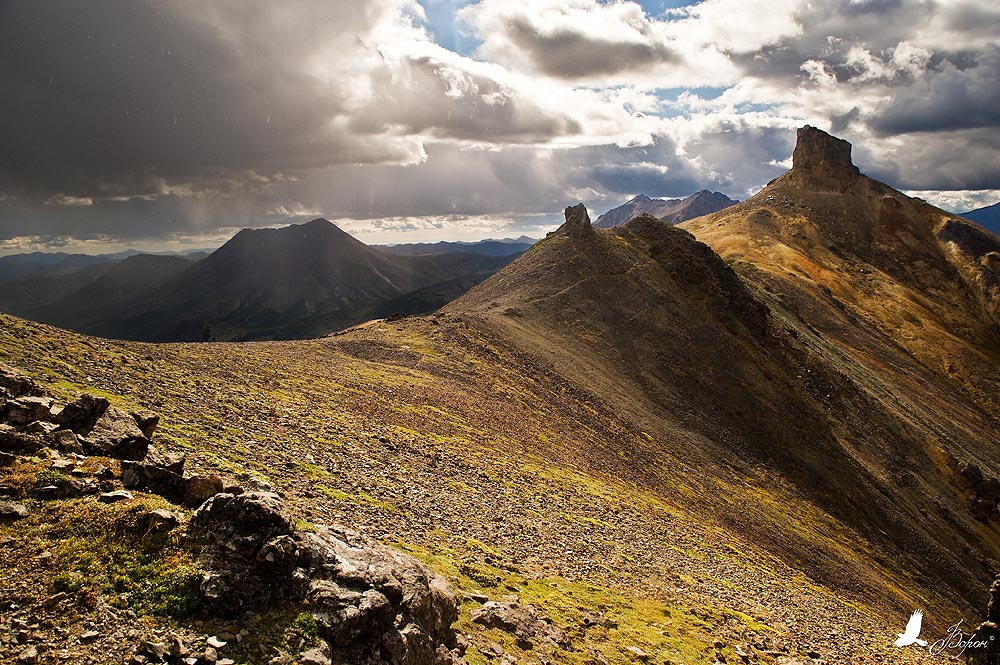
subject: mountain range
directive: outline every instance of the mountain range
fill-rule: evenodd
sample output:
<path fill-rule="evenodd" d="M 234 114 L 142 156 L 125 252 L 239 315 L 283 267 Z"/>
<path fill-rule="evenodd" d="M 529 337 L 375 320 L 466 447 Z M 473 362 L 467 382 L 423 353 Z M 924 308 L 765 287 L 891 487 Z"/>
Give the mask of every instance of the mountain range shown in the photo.
<path fill-rule="evenodd" d="M 714 212 L 738 203 L 723 194 L 706 190 L 702 190 L 684 199 L 652 199 L 643 194 L 638 195 L 624 204 L 599 216 L 594 224 L 594 228 L 610 228 L 624 223 L 641 214 L 647 214 L 672 224 L 676 224 L 696 217 Z"/>
<path fill-rule="evenodd" d="M 465 252 L 498 256 L 508 256 L 525 251 L 531 247 L 537 240 L 522 236 L 518 239 L 492 240 L 484 240 L 476 242 L 451 242 L 443 241 L 435 243 L 415 243 L 380 246 L 377 248 L 393 254 L 406 255 L 415 255 Z"/>
<path fill-rule="evenodd" d="M 1000 203 L 996 203 L 991 205 L 959 214 L 963 217 L 973 221 L 995 234 L 1000 234 Z"/>
<path fill-rule="evenodd" d="M 0 305 L 7 311 L 82 332 L 111 337 L 157 341 L 228 340 L 265 339 L 318 336 L 382 315 L 424 313 L 443 305 L 514 258 L 521 245 L 503 243 L 503 253 L 492 244 L 478 252 L 467 249 L 476 245 L 450 245 L 435 253 L 396 254 L 365 245 L 326 220 L 318 220 L 281 229 L 243 230 L 217 250 L 199 261 L 187 257 L 133 254 L 118 262 L 101 257 L 32 256 L 33 274 L 23 275 L 27 261 L 7 256 L 11 274 L 23 273 L 3 285 Z M 74 271 L 66 266 L 88 266 Z"/>

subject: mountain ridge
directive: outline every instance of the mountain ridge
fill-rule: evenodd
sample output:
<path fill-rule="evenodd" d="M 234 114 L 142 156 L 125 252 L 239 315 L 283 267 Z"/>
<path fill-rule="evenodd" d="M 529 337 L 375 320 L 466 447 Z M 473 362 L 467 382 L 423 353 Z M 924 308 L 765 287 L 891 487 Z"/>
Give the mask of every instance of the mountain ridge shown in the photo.
<path fill-rule="evenodd" d="M 595 228 L 609 228 L 626 222 L 633 217 L 642 214 L 648 214 L 673 225 L 689 219 L 722 209 L 737 202 L 718 192 L 712 192 L 708 190 L 702 190 L 683 199 L 652 199 L 644 194 L 639 194 L 620 206 L 610 210 L 599 216 L 593 224 Z"/>

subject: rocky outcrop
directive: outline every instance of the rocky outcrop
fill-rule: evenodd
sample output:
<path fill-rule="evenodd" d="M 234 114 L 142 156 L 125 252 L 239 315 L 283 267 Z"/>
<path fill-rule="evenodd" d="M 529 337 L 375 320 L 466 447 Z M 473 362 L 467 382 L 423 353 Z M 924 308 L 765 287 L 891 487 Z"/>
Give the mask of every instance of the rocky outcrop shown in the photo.
<path fill-rule="evenodd" d="M 111 406 L 107 399 L 86 393 L 69 404 L 61 405 L 38 384 L 11 367 L 0 364 L 0 451 L 8 454 L 31 455 L 46 447 L 59 452 L 111 457 L 126 460 L 141 460 L 146 456 L 151 442 L 140 427 L 138 418 Z M 150 414 L 143 414 L 143 423 L 149 430 Z"/>
<path fill-rule="evenodd" d="M 793 162 L 792 173 L 814 184 L 836 189 L 842 189 L 860 176 L 860 172 L 851 159 L 852 145 L 847 141 L 833 136 L 812 126 L 807 125 L 797 130 L 797 142 L 792 156 Z"/>
<path fill-rule="evenodd" d="M 200 591 L 214 613 L 234 617 L 248 610 L 288 600 L 307 603 L 332 650 L 334 663 L 411 663 L 415 665 L 439 665 L 462 662 L 450 627 L 457 618 L 457 602 L 447 583 L 416 560 L 347 529 L 322 527 L 313 532 L 296 530 L 280 498 L 275 493 L 253 492 L 240 495 L 217 494 L 204 504 L 192 519 L 188 534 L 202 544 L 200 564 L 205 570 Z"/>
<path fill-rule="evenodd" d="M 594 232 L 591 223 L 586 206 L 582 203 L 575 206 L 567 207 L 564 211 L 565 223 L 558 229 L 573 238 L 585 238 L 593 236 Z"/>
<path fill-rule="evenodd" d="M 40 386 L 11 368 L 0 364 L 0 421 L 0 466 L 16 465 L 26 455 L 56 460 L 49 466 L 51 485 L 6 492 L 42 500 L 64 499 L 92 495 L 101 505 L 134 501 L 133 489 L 156 493 L 176 504 L 197 508 L 186 533 L 179 536 L 197 555 L 204 574 L 199 588 L 208 612 L 227 618 L 289 602 L 300 603 L 314 615 L 323 645 L 298 662 L 320 662 L 341 665 L 461 665 L 464 649 L 451 627 L 458 617 L 457 601 L 448 583 L 415 559 L 343 527 L 319 527 L 308 531 L 298 530 L 279 496 L 273 492 L 247 491 L 212 474 L 184 475 L 185 458 L 163 454 L 148 439 L 160 418 L 149 412 L 125 413 L 100 396 L 84 395 L 69 404 L 59 405 Z M 162 508 L 142 514 L 130 529 L 143 536 L 179 528 L 183 517 Z M 77 464 L 88 455 L 121 457 L 121 486 L 104 466 L 85 472 Z M 26 506 L 5 501 L 0 502 L 0 522 L 9 523 L 30 516 Z M 166 646 L 151 642 L 136 649 L 143 662 L 164 662 Z M 208 654 L 226 642 L 209 638 Z M 75 448 L 67 460 L 59 455 L 66 448 Z M 205 656 L 189 662 L 218 662 Z"/>
<path fill-rule="evenodd" d="M 563 631 L 547 616 L 539 612 L 535 607 L 512 602 L 501 602 L 491 601 L 486 603 L 479 609 L 473 611 L 471 615 L 472 621 L 488 628 L 496 628 L 514 636 L 519 647 L 523 649 L 532 649 L 546 642 L 556 646 L 569 647 L 569 641 Z"/>
<path fill-rule="evenodd" d="M 34 396 L 39 397 L 46 396 L 46 391 L 34 381 L 18 370 L 4 363 L 0 362 L 0 400 L 4 397 L 13 397 Z"/>

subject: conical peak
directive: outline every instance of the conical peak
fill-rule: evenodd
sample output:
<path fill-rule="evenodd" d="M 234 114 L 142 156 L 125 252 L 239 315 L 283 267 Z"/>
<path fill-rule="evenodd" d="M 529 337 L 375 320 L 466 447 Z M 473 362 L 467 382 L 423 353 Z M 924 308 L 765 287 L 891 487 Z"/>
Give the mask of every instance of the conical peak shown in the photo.
<path fill-rule="evenodd" d="M 593 234 L 591 223 L 586 206 L 582 203 L 575 206 L 567 207 L 564 212 L 565 216 L 565 222 L 562 228 L 570 237 L 587 237 Z"/>
<path fill-rule="evenodd" d="M 835 178 L 855 176 L 859 174 L 858 168 L 853 164 L 851 156 L 852 146 L 848 141 L 835 137 L 814 127 L 807 125 L 797 130 L 797 142 L 793 154 L 793 172 L 806 173 Z"/>

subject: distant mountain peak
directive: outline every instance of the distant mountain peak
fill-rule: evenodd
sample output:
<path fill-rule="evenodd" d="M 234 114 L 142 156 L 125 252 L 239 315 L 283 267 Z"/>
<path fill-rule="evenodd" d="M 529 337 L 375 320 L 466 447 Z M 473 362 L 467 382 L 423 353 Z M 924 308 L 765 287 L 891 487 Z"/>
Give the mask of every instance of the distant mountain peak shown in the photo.
<path fill-rule="evenodd" d="M 640 194 L 624 204 L 601 215 L 594 224 L 595 228 L 611 228 L 625 223 L 639 214 L 648 214 L 670 224 L 676 224 L 698 216 L 715 212 L 736 203 L 736 202 L 723 194 L 704 189 L 684 199 L 656 199 Z"/>
<path fill-rule="evenodd" d="M 810 125 L 806 125 L 797 130 L 797 140 L 793 155 L 793 173 L 818 177 L 824 179 L 832 178 L 842 182 L 860 176 L 860 170 L 852 163 L 852 146 L 850 142 L 833 136 Z"/>

